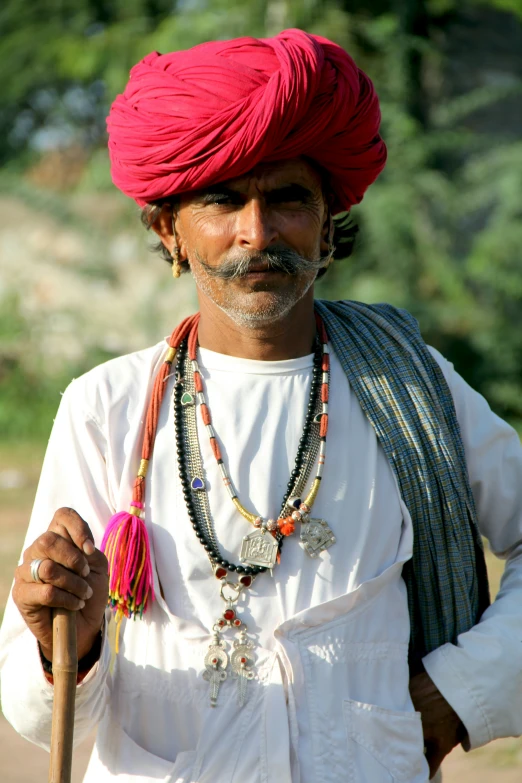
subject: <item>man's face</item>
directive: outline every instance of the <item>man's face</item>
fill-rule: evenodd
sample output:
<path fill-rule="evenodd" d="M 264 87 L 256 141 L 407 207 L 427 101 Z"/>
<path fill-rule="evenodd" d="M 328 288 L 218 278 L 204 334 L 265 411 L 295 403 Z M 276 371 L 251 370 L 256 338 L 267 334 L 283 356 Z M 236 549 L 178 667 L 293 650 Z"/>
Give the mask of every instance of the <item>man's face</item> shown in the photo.
<path fill-rule="evenodd" d="M 319 175 L 304 159 L 294 159 L 271 164 L 261 164 L 244 176 L 183 197 L 175 219 L 175 224 L 181 259 L 188 259 L 202 305 L 213 304 L 229 315 L 236 323 L 252 327 L 283 318 L 307 292 L 313 284 L 319 267 L 318 261 L 327 248 L 328 212 Z M 169 238 L 162 235 L 162 239 L 168 245 Z"/>

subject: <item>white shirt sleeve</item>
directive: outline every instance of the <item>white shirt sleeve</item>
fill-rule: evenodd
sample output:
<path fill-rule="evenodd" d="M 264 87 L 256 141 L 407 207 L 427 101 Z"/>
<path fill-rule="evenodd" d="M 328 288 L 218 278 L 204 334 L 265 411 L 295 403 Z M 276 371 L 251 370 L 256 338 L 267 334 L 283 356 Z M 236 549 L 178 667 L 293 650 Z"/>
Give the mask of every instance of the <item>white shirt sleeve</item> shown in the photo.
<path fill-rule="evenodd" d="M 106 522 L 114 512 L 109 496 L 106 463 L 106 440 L 98 423 L 91 414 L 85 413 L 82 401 L 82 381 L 74 381 L 64 393 L 54 424 L 45 458 L 30 522 L 23 550 L 47 529 L 56 510 L 63 506 L 73 507 L 88 524 L 99 547 Z M 10 595 L 8 601 L 0 634 L 0 660 L 2 709 L 7 719 L 20 734 L 44 748 L 49 749 L 50 743 L 53 687 L 46 679 L 41 665 L 37 642 L 25 624 Z M 82 741 L 101 718 L 108 694 L 110 649 L 105 634 L 100 659 L 76 690 L 75 744 Z"/>
<path fill-rule="evenodd" d="M 456 644 L 446 644 L 427 655 L 423 661 L 425 668 L 437 687 L 462 720 L 470 738 L 465 744 L 467 749 L 476 748 L 496 738 L 522 735 L 522 447 L 517 433 L 492 412 L 484 398 L 468 386 L 441 355 L 431 350 L 440 365 L 452 392 L 465 449 L 471 486 L 476 503 L 481 533 L 488 539 L 492 553 L 507 561 L 499 592 L 494 602 L 484 613 L 476 626 L 459 636 Z"/>

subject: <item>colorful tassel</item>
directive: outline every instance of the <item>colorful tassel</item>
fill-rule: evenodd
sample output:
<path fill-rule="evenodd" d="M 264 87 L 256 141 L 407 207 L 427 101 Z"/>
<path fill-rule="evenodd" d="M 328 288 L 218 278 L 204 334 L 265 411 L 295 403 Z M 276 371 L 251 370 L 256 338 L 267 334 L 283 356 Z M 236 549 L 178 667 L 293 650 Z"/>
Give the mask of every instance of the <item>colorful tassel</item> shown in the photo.
<path fill-rule="evenodd" d="M 140 466 L 133 486 L 133 498 L 128 512 L 119 512 L 110 519 L 101 544 L 101 549 L 107 556 L 109 567 L 109 595 L 108 604 L 114 612 L 116 623 L 115 653 L 119 650 L 119 629 L 123 618 L 142 617 L 148 606 L 155 598 L 153 586 L 153 574 L 148 533 L 142 516 L 145 494 L 145 481 L 154 443 L 158 423 L 159 413 L 178 346 L 199 319 L 199 314 L 185 318 L 172 334 L 164 360 L 155 378 L 146 418 Z"/>
<path fill-rule="evenodd" d="M 116 614 L 117 623 L 124 617 L 142 616 L 148 605 L 149 600 L 154 600 L 153 580 L 148 533 L 143 519 L 137 514 L 132 513 L 132 508 L 143 509 L 143 504 L 137 501 L 133 501 L 130 512 L 119 512 L 110 519 L 100 549 L 106 554 L 109 564 L 109 604 Z"/>

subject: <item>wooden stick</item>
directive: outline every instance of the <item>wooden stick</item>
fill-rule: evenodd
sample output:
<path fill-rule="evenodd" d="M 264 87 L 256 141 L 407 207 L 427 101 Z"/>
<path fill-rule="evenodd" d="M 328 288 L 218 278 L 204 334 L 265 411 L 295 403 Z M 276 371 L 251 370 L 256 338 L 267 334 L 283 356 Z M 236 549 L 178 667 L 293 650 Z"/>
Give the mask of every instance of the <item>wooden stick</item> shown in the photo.
<path fill-rule="evenodd" d="M 75 701 L 78 667 L 77 648 L 76 615 L 73 611 L 62 609 L 55 609 L 53 615 L 53 668 L 54 692 L 49 777 L 49 783 L 71 783 L 71 778 Z"/>

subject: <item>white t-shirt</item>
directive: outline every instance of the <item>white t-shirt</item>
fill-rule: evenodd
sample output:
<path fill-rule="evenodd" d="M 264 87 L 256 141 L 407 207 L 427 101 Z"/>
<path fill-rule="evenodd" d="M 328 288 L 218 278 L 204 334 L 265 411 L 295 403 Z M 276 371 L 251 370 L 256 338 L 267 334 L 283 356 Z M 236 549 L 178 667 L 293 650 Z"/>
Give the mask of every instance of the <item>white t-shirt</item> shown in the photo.
<path fill-rule="evenodd" d="M 316 560 L 309 559 L 295 536 L 285 541 L 281 562 L 272 576 L 263 573 L 240 601 L 239 612 L 256 644 L 256 678 L 249 683 L 246 706 L 238 707 L 237 683 L 231 676 L 221 685 L 218 708 L 210 708 L 208 686 L 201 674 L 212 626 L 225 608 L 207 558 L 188 520 L 177 469 L 172 406 L 172 376 L 162 407 L 146 491 L 146 522 L 151 535 L 157 600 L 144 619 L 123 623 L 120 654 L 112 671 L 107 633 L 99 663 L 77 689 L 76 736 L 78 741 L 99 722 L 98 740 L 85 780 L 91 783 L 109 781 L 201 783 L 339 782 L 348 778 L 366 783 L 425 783 L 428 775 L 419 716 L 414 713 L 408 690 L 409 617 L 401 568 L 412 552 L 412 526 L 389 465 L 332 351 L 329 430 L 323 479 L 313 512 L 328 521 L 338 542 Z M 460 637 L 458 646 L 445 645 L 425 658 L 426 669 L 468 728 L 471 747 L 522 730 L 520 639 L 522 635 L 522 451 L 516 433 L 492 414 L 484 400 L 464 383 L 443 358 L 435 353 L 454 396 L 481 526 L 495 552 L 511 557 L 502 593 L 475 628 Z M 167 349 L 164 341 L 150 349 L 108 362 L 73 382 L 64 395 L 49 444 L 26 542 L 26 546 L 45 530 L 57 507 L 73 506 L 91 526 L 98 546 L 110 515 L 128 507 L 140 455 L 145 415 L 155 374 Z M 277 516 L 292 468 L 308 399 L 313 357 L 277 362 L 250 361 L 201 350 L 199 360 L 213 421 L 226 464 L 243 505 L 263 516 Z M 53 689 L 43 677 L 36 645 L 10 598 L 1 633 L 2 707 L 19 732 L 46 748 L 49 744 Z M 198 426 L 211 510 L 220 547 L 226 558 L 237 563 L 242 537 L 252 529 L 234 508 L 225 490 L 198 412 Z"/>
<path fill-rule="evenodd" d="M 408 513 L 401 503 L 394 477 L 369 423 L 353 395 L 337 358 L 332 352 L 327 447 L 323 477 L 312 515 L 327 520 L 338 542 L 316 559 L 309 558 L 300 544 L 298 532 L 284 542 L 281 562 L 274 570 L 274 577 L 262 573 L 240 603 L 241 616 L 262 644 L 272 649 L 274 627 L 298 612 L 350 592 L 396 562 L 401 547 L 401 559 L 411 556 L 412 538 Z M 295 460 L 309 398 L 313 355 L 291 360 L 270 362 L 242 359 L 199 349 L 198 359 L 213 423 L 232 482 L 244 506 L 264 518 L 277 518 Z M 152 534 L 161 583 L 169 610 L 181 618 L 192 619 L 196 616 L 209 629 L 222 610 L 218 581 L 209 578 L 210 563 L 188 520 L 182 496 L 169 513 L 153 519 Z M 221 552 L 228 561 L 238 563 L 242 538 L 254 529 L 236 510 L 225 488 L 205 428 L 197 411 L 198 433 L 211 512 Z M 151 507 L 159 507 L 166 488 L 177 476 L 172 401 L 164 405 L 154 452 L 150 489 Z M 307 482 L 309 487 L 314 477 L 315 469 Z"/>

